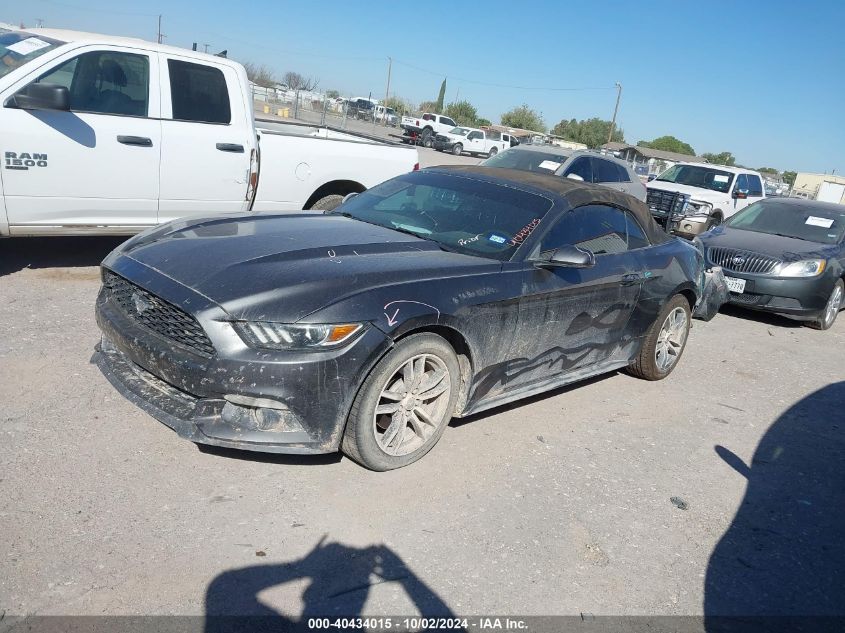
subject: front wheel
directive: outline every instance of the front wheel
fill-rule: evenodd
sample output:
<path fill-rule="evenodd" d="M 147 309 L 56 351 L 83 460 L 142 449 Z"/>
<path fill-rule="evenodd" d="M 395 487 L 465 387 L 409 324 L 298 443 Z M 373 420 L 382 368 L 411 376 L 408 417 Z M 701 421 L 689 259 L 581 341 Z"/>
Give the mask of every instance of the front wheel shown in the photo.
<path fill-rule="evenodd" d="M 351 408 L 342 443 L 342 451 L 355 461 L 372 470 L 384 471 L 406 466 L 423 457 L 439 440 L 450 420 L 458 395 L 460 369 L 455 352 L 445 340 L 435 334 L 421 333 L 404 338 L 377 364 L 362 386 Z"/>
<path fill-rule="evenodd" d="M 639 354 L 627 369 L 630 374 L 648 380 L 660 380 L 668 376 L 678 363 L 684 351 L 690 326 L 690 305 L 683 295 L 675 295 L 664 307 L 648 331 Z"/>
<path fill-rule="evenodd" d="M 458 143 L 459 144 L 454 145 L 452 151 L 455 156 L 459 156 L 463 153 L 463 148 L 462 144 Z"/>
<path fill-rule="evenodd" d="M 842 307 L 843 301 L 843 294 L 845 291 L 845 286 L 840 278 L 835 283 L 820 319 L 808 324 L 815 329 L 824 330 L 830 329 L 834 323 Z"/>
<path fill-rule="evenodd" d="M 343 196 L 338 194 L 330 194 L 316 201 L 310 208 L 312 210 L 321 210 L 325 212 L 331 211 L 338 207 L 343 202 Z"/>

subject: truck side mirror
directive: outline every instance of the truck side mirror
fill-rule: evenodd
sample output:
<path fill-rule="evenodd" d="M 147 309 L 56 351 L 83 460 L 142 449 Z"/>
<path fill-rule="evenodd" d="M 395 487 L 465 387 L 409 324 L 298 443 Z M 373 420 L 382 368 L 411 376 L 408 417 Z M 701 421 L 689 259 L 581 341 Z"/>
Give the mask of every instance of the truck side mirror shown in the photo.
<path fill-rule="evenodd" d="M 7 106 L 15 107 L 26 110 L 51 110 L 70 111 L 70 97 L 68 88 L 60 85 L 43 83 L 31 83 L 13 95 L 11 99 L 7 102 Z"/>
<path fill-rule="evenodd" d="M 748 191 L 746 190 L 734 190 L 733 194 L 733 198 L 736 199 L 747 199 L 748 197 Z"/>

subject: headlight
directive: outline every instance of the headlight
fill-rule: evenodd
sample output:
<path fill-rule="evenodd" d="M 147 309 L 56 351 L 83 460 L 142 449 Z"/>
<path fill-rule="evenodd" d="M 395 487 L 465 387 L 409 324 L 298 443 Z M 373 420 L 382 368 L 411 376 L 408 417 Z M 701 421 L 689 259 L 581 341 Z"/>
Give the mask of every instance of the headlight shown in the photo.
<path fill-rule="evenodd" d="M 690 216 L 695 215 L 709 215 L 714 207 L 710 203 L 704 202 L 689 202 L 686 211 L 686 215 Z"/>
<path fill-rule="evenodd" d="M 820 275 L 825 269 L 826 265 L 826 260 L 822 259 L 814 259 L 782 264 L 774 271 L 773 275 L 784 277 L 812 277 Z"/>
<path fill-rule="evenodd" d="M 290 324 L 267 322 L 234 322 L 233 325 L 241 338 L 252 347 L 258 348 L 286 350 L 325 349 L 335 348 L 349 342 L 362 332 L 364 327 L 362 323 L 339 324 Z"/>

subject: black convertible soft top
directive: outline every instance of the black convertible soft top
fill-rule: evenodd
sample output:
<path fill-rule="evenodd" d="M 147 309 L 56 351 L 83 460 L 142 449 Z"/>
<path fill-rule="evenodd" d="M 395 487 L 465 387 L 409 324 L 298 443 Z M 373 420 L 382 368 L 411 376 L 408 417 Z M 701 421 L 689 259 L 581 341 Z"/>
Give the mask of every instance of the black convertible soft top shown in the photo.
<path fill-rule="evenodd" d="M 602 203 L 630 210 L 644 229 L 652 244 L 659 244 L 672 239 L 654 220 L 647 206 L 641 201 L 629 195 L 606 187 L 582 182 L 551 174 L 548 175 L 520 170 L 475 166 L 451 166 L 428 167 L 425 171 L 470 176 L 492 183 L 505 183 L 540 193 L 552 194 L 562 199 L 572 208 L 589 203 Z"/>

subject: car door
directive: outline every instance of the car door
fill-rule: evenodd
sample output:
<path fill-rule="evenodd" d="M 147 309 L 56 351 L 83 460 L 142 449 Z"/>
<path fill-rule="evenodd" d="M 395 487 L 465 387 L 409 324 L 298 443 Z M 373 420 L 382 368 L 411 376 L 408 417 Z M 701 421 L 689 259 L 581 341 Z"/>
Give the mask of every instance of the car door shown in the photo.
<path fill-rule="evenodd" d="M 2 114 L 3 128 L 0 140 L 2 151 L 41 157 L 28 168 L 3 170 L 3 178 L 8 218 L 12 235 L 60 231 L 103 232 L 105 226 L 124 233 L 155 224 L 157 216 L 161 127 L 159 119 L 158 60 L 154 53 L 130 47 L 104 46 L 71 51 L 15 84 L 3 99 L 35 82 L 65 86 L 69 93 L 69 110 L 25 110 L 5 105 Z"/>
<path fill-rule="evenodd" d="M 467 136 L 467 145 L 464 150 L 471 153 L 482 153 L 486 151 L 484 145 L 484 136 L 482 132 L 476 131 L 471 131 Z"/>
<path fill-rule="evenodd" d="M 587 268 L 543 267 L 529 261 L 524 271 L 523 294 L 519 309 L 519 340 L 526 365 L 523 372 L 511 382 L 511 387 L 516 388 L 551 380 L 562 374 L 575 373 L 589 366 L 601 366 L 614 360 L 640 292 L 642 281 L 640 260 L 633 248 L 629 249 L 626 214 L 622 209 L 591 203 L 565 213 L 543 237 L 534 254 L 541 259 L 559 247 L 570 245 L 589 250 L 595 254 L 595 265 Z"/>
<path fill-rule="evenodd" d="M 238 93 L 231 94 L 229 87 L 240 86 L 239 77 L 232 66 L 169 55 L 162 55 L 162 132 L 161 191 L 158 219 L 162 223 L 179 217 L 244 211 L 248 209 L 247 193 L 251 155 L 256 143 L 251 120 L 252 115 Z"/>

